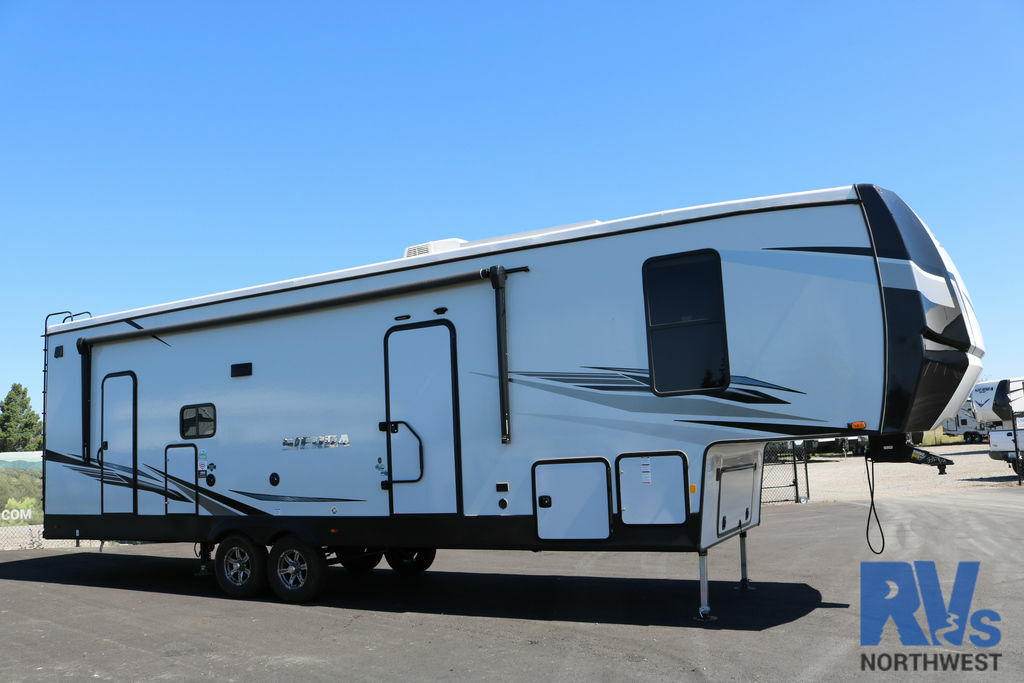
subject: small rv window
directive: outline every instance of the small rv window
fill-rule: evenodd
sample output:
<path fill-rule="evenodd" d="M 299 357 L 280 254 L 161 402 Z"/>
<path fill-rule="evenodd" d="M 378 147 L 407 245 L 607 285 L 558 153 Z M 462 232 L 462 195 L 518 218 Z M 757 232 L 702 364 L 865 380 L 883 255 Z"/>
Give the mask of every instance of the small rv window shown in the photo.
<path fill-rule="evenodd" d="M 722 388 L 728 385 L 729 375 L 724 315 L 724 302 L 720 256 L 714 251 L 705 250 L 653 258 L 644 263 L 643 272 L 649 363 L 653 389 L 656 394 L 674 394 Z"/>
<path fill-rule="evenodd" d="M 180 414 L 180 436 L 185 439 L 203 438 L 212 437 L 216 430 L 216 412 L 214 404 L 208 404 L 190 405 L 182 407 Z"/>

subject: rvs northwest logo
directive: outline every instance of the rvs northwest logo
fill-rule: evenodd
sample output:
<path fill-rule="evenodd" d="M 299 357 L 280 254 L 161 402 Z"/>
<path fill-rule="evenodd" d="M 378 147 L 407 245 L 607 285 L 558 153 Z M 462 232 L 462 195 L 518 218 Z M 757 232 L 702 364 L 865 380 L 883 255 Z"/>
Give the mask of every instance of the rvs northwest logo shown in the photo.
<path fill-rule="evenodd" d="M 994 624 L 1001 621 L 1000 615 L 992 609 L 978 609 L 972 612 L 971 607 L 980 566 L 980 562 L 959 562 L 947 604 L 940 584 L 935 563 L 931 561 L 913 562 L 861 562 L 861 646 L 877 646 L 881 644 L 885 628 L 891 619 L 895 627 L 901 645 L 910 647 L 933 646 L 947 650 L 942 652 L 861 653 L 861 671 L 997 671 L 1001 654 L 992 652 L 974 653 L 948 653 L 948 646 L 961 647 L 966 639 L 977 648 L 992 648 L 1001 641 L 1001 632 Z"/>

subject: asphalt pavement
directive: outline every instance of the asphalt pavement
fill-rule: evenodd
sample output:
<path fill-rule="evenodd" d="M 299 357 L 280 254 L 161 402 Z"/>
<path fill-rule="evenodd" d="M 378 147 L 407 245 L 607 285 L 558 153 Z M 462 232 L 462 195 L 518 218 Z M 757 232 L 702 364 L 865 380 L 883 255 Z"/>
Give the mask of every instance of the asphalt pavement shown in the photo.
<path fill-rule="evenodd" d="M 877 508 L 887 541 L 883 556 L 873 555 L 865 542 L 866 502 L 765 505 L 762 524 L 749 537 L 750 572 L 756 591 L 735 591 L 739 574 L 738 541 L 734 539 L 712 549 L 709 559 L 712 622 L 698 622 L 697 555 L 654 553 L 440 551 L 432 569 L 414 580 L 402 580 L 384 566 L 358 580 L 336 567 L 324 598 L 308 605 L 283 604 L 269 597 L 241 602 L 221 596 L 212 577 L 196 577 L 192 545 L 115 546 L 105 549 L 0 551 L 0 680 L 75 678 L 268 680 L 285 678 L 360 680 L 805 680 L 907 677 L 906 672 L 861 672 L 862 654 L 935 653 L 999 653 L 998 669 L 969 675 L 995 680 L 1020 680 L 1024 666 L 1024 514 L 1024 490 L 1007 487 L 878 500 Z M 890 621 L 879 647 L 860 646 L 860 561 L 934 561 L 947 598 L 960 560 L 982 563 L 971 608 L 997 611 L 1001 640 L 995 647 L 903 647 Z M 927 673 L 927 679 L 963 680 L 964 673 Z"/>

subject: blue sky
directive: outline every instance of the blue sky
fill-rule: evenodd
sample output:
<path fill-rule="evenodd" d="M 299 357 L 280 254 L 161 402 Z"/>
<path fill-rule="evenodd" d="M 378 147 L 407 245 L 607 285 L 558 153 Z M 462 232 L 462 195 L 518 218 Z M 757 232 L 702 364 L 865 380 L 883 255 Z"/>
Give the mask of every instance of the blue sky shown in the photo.
<path fill-rule="evenodd" d="M 1017 0 L 966 2 L 528 2 L 219 2 L 0 2 L 0 278 L 4 312 L 0 348 L 0 389 L 21 381 L 41 409 L 41 329 L 46 313 L 66 309 L 104 313 L 394 258 L 409 244 L 451 236 L 473 239 L 595 218 L 608 219 L 709 202 L 867 182 L 894 189 L 920 214 L 953 257 L 973 297 L 988 348 L 984 378 L 1024 375 L 1017 282 L 1024 258 L 1018 206 L 1024 154 L 1024 5 Z"/>

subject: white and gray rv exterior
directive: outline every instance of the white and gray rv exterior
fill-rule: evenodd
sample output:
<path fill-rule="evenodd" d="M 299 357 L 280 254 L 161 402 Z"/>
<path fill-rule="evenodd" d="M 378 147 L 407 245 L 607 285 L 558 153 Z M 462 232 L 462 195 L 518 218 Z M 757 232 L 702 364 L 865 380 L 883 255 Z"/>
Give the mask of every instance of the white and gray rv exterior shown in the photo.
<path fill-rule="evenodd" d="M 1000 428 L 1000 422 L 987 422 L 977 419 L 972 401 L 970 396 L 955 416 L 946 418 L 942 424 L 943 433 L 952 436 L 962 436 L 965 443 L 980 443 L 987 440 L 991 428 Z"/>
<path fill-rule="evenodd" d="M 1024 446 L 1024 378 L 1017 377 L 978 383 L 973 389 L 971 396 L 972 407 L 976 418 L 989 424 L 989 456 L 993 459 L 1007 462 L 1020 475 L 1024 475 L 1024 459 L 1021 454 Z"/>
<path fill-rule="evenodd" d="M 895 194 L 870 184 L 682 209 L 470 242 L 451 240 L 413 247 L 399 260 L 91 318 L 70 318 L 46 327 L 45 464 L 45 533 L 46 537 L 232 543 L 235 555 L 218 553 L 217 576 L 285 539 L 301 549 L 386 549 L 481 548 L 704 551 L 759 524 L 762 453 L 765 441 L 865 433 L 880 443 L 901 442 L 907 432 L 931 429 L 962 405 L 981 369 L 982 341 L 966 290 L 949 258 L 920 220 Z M 271 551 L 270 575 L 300 555 Z"/>

